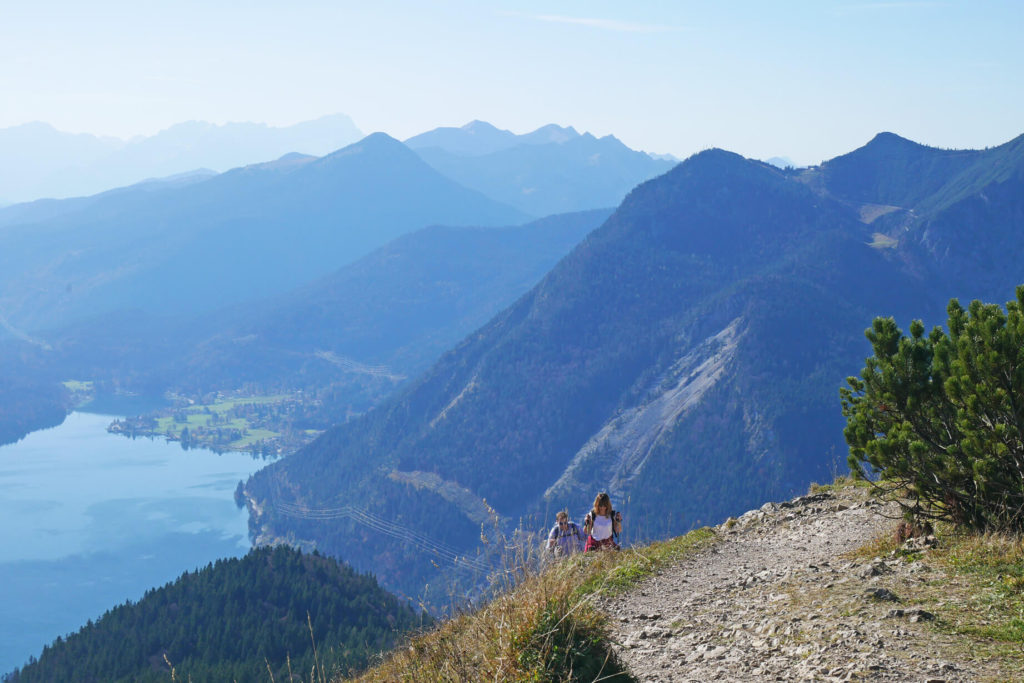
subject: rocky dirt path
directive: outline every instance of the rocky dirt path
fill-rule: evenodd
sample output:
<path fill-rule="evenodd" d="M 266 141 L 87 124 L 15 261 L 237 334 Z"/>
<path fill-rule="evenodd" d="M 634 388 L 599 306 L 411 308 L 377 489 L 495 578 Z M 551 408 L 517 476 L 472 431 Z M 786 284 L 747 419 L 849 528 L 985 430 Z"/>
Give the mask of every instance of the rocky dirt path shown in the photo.
<path fill-rule="evenodd" d="M 849 488 L 799 498 L 782 504 L 769 504 L 717 528 L 720 541 L 696 556 L 652 578 L 628 594 L 604 601 L 601 606 L 609 615 L 620 656 L 639 681 L 841 681 L 850 680 L 940 682 L 991 680 L 1000 676 L 983 662 L 956 660 L 956 653 L 963 650 L 953 637 L 937 632 L 928 622 L 935 617 L 929 612 L 898 600 L 901 584 L 934 580 L 936 571 L 923 561 L 882 558 L 856 560 L 842 557 L 895 527 L 896 511 L 868 498 L 862 488 Z"/>

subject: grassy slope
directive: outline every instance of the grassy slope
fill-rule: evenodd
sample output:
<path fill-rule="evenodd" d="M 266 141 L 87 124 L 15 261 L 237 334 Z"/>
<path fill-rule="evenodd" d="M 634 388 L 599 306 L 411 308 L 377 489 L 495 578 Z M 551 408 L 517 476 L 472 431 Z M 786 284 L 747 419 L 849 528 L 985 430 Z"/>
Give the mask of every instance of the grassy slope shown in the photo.
<path fill-rule="evenodd" d="M 577 555 L 538 573 L 530 572 L 518 578 L 514 585 L 477 611 L 457 616 L 437 629 L 413 639 L 406 647 L 395 650 L 386 661 L 362 675 L 357 681 L 444 681 L 499 680 L 503 681 L 592 680 L 608 676 L 611 680 L 631 680 L 616 662 L 606 638 L 605 617 L 593 606 L 593 597 L 621 592 L 666 566 L 714 542 L 715 532 L 705 527 L 673 540 L 618 552 Z"/>
<path fill-rule="evenodd" d="M 943 633 L 957 636 L 960 646 L 956 652 L 948 652 L 947 656 L 975 662 L 988 662 L 1009 675 L 1005 680 L 1024 680 L 1024 539 L 994 534 L 966 534 L 949 527 L 940 527 L 937 531 L 938 546 L 923 553 L 906 551 L 896 544 L 891 534 L 878 538 L 855 553 L 859 559 L 890 556 L 902 557 L 906 562 L 923 562 L 934 570 L 923 574 L 919 582 L 901 585 L 897 592 L 903 604 L 919 606 L 936 616 L 927 628 Z"/>
<path fill-rule="evenodd" d="M 625 591 L 653 573 L 715 542 L 716 531 L 705 527 L 675 539 L 617 553 L 577 556 L 538 573 L 529 573 L 476 612 L 465 613 L 414 639 L 356 680 L 361 682 L 499 680 L 513 681 L 632 680 L 619 666 L 607 641 L 605 617 L 593 606 L 592 597 Z M 900 549 L 889 532 L 867 544 L 854 554 L 861 559 L 883 556 L 901 556 L 908 562 L 925 561 L 936 569 L 917 584 L 899 588 L 904 604 L 920 605 L 937 616 L 922 628 L 959 636 L 962 647 L 947 656 L 968 661 L 987 661 L 992 668 L 1015 674 L 1009 680 L 1021 680 L 1024 675 L 1024 539 L 989 535 L 966 535 L 949 528 L 938 529 L 938 547 L 928 550 L 925 556 Z M 851 485 L 850 480 L 843 480 L 814 490 Z"/>

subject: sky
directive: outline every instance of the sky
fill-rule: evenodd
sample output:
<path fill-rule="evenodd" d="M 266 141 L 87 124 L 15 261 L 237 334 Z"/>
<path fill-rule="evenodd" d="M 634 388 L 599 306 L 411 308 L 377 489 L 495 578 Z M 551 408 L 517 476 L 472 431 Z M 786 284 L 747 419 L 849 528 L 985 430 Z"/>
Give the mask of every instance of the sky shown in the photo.
<path fill-rule="evenodd" d="M 462 0 L 349 2 L 344 0 L 176 0 L 0 1 L 0 128 L 41 120 L 62 130 L 127 138 L 153 134 L 183 120 L 250 121 L 282 126 L 341 112 L 365 132 L 383 131 L 401 140 L 429 129 L 481 119 L 521 134 L 551 122 L 602 136 L 613 134 L 632 148 L 684 157 L 712 146 L 759 158 L 785 156 L 800 164 L 816 163 L 859 147 L 880 131 L 891 131 L 928 145 L 950 148 L 995 146 L 1024 132 L 1024 47 L 1024 3 L 972 1 L 645 1 L 568 0 L 557 2 Z"/>

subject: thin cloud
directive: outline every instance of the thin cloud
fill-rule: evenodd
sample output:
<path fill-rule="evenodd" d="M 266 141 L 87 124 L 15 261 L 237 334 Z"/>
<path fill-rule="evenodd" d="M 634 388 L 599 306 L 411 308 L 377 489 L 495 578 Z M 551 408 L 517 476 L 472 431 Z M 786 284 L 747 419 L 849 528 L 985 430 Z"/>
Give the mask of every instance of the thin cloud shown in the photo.
<path fill-rule="evenodd" d="M 564 15 L 531 15 L 515 14 L 519 16 L 525 16 L 532 19 L 552 23 L 561 23 L 618 32 L 639 33 L 652 33 L 669 32 L 683 30 L 682 27 L 651 24 L 644 24 L 596 18 L 562 16 Z"/>
<path fill-rule="evenodd" d="M 907 1 L 877 2 L 863 2 L 843 6 L 842 9 L 851 10 L 879 10 L 902 9 L 922 9 L 926 8 L 947 6 L 950 3 L 925 0 L 905 0 Z"/>

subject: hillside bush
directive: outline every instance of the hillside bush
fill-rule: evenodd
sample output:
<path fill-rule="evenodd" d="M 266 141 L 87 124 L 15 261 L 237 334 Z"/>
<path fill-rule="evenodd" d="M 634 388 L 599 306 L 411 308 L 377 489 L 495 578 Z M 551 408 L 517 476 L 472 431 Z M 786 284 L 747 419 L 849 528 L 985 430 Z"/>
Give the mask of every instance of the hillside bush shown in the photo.
<path fill-rule="evenodd" d="M 1024 285 L 1016 287 L 1016 298 L 1004 307 L 974 300 L 966 310 L 954 299 L 948 304 L 948 333 L 937 327 L 926 336 L 922 321 L 912 321 L 909 338 L 902 333 L 892 318 L 876 318 L 866 334 L 874 352 L 858 377 L 850 377 L 840 392 L 846 424 L 844 435 L 850 447 L 849 464 L 855 475 L 868 479 L 881 491 L 900 494 L 906 515 L 916 520 L 945 520 L 972 530 L 1024 532 L 1024 292 Z"/>

